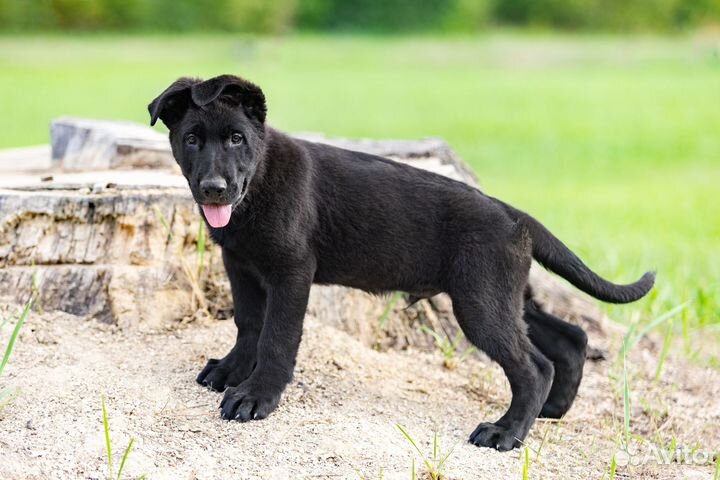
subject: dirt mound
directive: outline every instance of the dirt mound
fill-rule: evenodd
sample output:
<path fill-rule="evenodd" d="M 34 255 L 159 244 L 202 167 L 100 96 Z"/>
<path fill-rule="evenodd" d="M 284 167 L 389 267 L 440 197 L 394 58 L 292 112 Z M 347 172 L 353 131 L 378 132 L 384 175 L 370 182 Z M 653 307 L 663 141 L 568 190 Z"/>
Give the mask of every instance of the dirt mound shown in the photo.
<path fill-rule="evenodd" d="M 451 372 L 443 367 L 441 355 L 412 350 L 379 352 L 367 347 L 349 335 L 308 316 L 295 377 L 277 410 L 266 420 L 243 424 L 220 420 L 218 408 L 222 395 L 200 387 L 193 380 L 209 356 L 220 357 L 231 347 L 235 335 L 232 321 L 195 324 L 158 333 L 123 332 L 107 324 L 62 313 L 31 313 L 0 385 L 18 387 L 18 392 L 0 411 L 0 479 L 107 478 L 107 467 L 100 395 L 106 395 L 116 468 L 131 437 L 136 439 L 126 467 L 127 477 L 213 479 L 380 478 L 409 479 L 413 456 L 420 475 L 426 467 L 395 425 L 403 424 L 426 455 L 431 456 L 433 433 L 437 428 L 442 452 L 455 448 L 443 469 L 447 479 L 522 478 L 523 451 L 500 453 L 467 445 L 466 438 L 480 420 L 495 420 L 505 409 L 510 394 L 502 371 L 479 358 L 468 359 Z M 529 436 L 530 478 L 601 478 L 610 465 L 622 424 L 623 402 L 609 361 L 588 364 L 577 402 L 562 422 L 538 421 Z M 631 378 L 633 433 L 656 436 L 654 443 L 676 438 L 679 444 L 698 446 L 698 451 L 715 451 L 720 441 L 718 397 L 720 386 L 718 373 L 670 362 L 659 383 L 653 383 L 655 360 L 650 342 L 641 343 L 630 358 L 636 372 Z M 619 457 L 618 478 L 711 478 L 714 465 L 658 464 L 651 461 L 634 462 Z M 2 319 L 18 307 L 5 305 Z M 7 325 L 1 339 L 7 339 Z"/>

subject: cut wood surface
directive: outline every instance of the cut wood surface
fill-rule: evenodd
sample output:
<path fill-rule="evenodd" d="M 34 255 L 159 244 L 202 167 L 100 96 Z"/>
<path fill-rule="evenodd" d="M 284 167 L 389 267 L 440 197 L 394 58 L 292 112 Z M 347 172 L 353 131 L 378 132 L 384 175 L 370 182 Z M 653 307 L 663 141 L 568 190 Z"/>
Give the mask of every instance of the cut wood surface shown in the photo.
<path fill-rule="evenodd" d="M 55 163 L 43 172 L 23 164 L 23 150 L 0 155 L 0 168 L 7 173 L 0 176 L 0 289 L 22 302 L 35 288 L 42 308 L 93 316 L 126 329 L 156 330 L 176 321 L 192 319 L 199 311 L 226 318 L 232 309 L 228 286 L 219 258 L 219 249 L 209 245 L 200 267 L 197 245 L 201 231 L 200 218 L 183 177 L 177 173 L 164 135 L 137 124 L 71 119 L 54 122 L 52 151 Z M 433 339 L 417 327 L 421 324 L 454 337 L 457 331 L 448 298 L 442 295 L 419 302 L 408 309 L 404 298 L 389 306 L 390 299 L 336 286 L 314 286 L 308 310 L 321 321 L 345 330 L 369 345 L 380 348 L 430 347 Z M 379 141 L 330 139 L 315 134 L 302 137 L 380 155 L 476 185 L 475 176 L 441 139 Z M 593 343 L 602 343 L 603 315 L 590 301 L 534 265 L 530 282 L 539 300 L 552 312 L 588 329 Z"/>
<path fill-rule="evenodd" d="M 174 168 L 174 162 L 169 154 L 169 146 L 165 135 L 137 123 L 129 122 L 96 120 L 68 117 L 63 117 L 52 122 L 51 129 L 52 159 L 53 163 L 69 171 L 101 170 L 111 168 Z"/>

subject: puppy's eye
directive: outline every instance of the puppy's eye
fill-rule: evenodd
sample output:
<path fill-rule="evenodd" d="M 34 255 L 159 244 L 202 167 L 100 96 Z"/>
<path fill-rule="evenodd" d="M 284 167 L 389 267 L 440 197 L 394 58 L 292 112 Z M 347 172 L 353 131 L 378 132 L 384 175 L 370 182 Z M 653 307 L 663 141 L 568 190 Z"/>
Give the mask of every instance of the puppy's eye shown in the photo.
<path fill-rule="evenodd" d="M 187 134 L 185 137 L 185 141 L 187 145 L 193 145 L 191 146 L 197 145 L 198 141 L 197 136 L 193 134 Z"/>
<path fill-rule="evenodd" d="M 231 143 L 236 145 L 242 143 L 244 139 L 242 134 L 235 132 L 237 133 L 233 133 L 230 138 L 231 142 Z"/>

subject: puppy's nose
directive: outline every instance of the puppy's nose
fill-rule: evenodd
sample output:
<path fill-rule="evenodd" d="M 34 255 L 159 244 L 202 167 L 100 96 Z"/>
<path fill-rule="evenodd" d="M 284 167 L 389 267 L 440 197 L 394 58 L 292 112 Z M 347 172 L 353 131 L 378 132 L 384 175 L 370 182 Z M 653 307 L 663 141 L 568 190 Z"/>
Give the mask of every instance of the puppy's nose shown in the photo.
<path fill-rule="evenodd" d="M 227 187 L 227 183 L 224 178 L 218 176 L 204 179 L 200 182 L 200 188 L 204 195 L 211 196 L 222 195 L 226 191 Z"/>

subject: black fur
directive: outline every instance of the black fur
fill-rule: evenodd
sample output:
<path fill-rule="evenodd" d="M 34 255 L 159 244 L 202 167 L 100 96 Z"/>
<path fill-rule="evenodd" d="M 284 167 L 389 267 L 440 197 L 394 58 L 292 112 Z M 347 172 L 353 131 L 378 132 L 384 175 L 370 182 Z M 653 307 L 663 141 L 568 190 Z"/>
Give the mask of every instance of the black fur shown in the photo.
<path fill-rule="evenodd" d="M 580 327 L 567 323 L 544 311 L 534 302 L 529 286 L 525 294 L 525 309 L 523 317 L 528 326 L 528 335 L 532 343 L 553 363 L 555 374 L 550 392 L 540 413 L 540 417 L 560 418 L 569 410 L 576 396 L 583 374 L 583 368 L 587 351 L 587 335 Z"/>
<path fill-rule="evenodd" d="M 221 405 L 223 418 L 245 421 L 270 415 L 292 375 L 311 284 L 341 284 L 374 293 L 403 291 L 418 299 L 445 292 L 450 295 L 457 321 L 468 339 L 501 365 L 510 383 L 513 397 L 508 411 L 496 423 L 481 423 L 470 436 L 471 443 L 501 450 L 513 449 L 525 438 L 537 415 L 560 417 L 571 405 L 580 383 L 587 339 L 583 331 L 541 311 L 525 293 L 532 257 L 583 290 L 606 301 L 627 302 L 642 297 L 654 284 L 650 273 L 631 286 L 614 285 L 598 277 L 535 219 L 465 184 L 380 157 L 295 139 L 265 125 L 265 103 L 262 91 L 250 82 L 226 74 L 207 81 L 180 78 L 148 106 L 153 123 L 159 118 L 169 127 L 172 150 L 198 204 L 233 204 L 230 223 L 223 228 L 208 228 L 214 241 L 220 245 L 232 289 L 238 333 L 236 345 L 222 360 L 211 359 L 196 380 L 225 394 Z"/>

